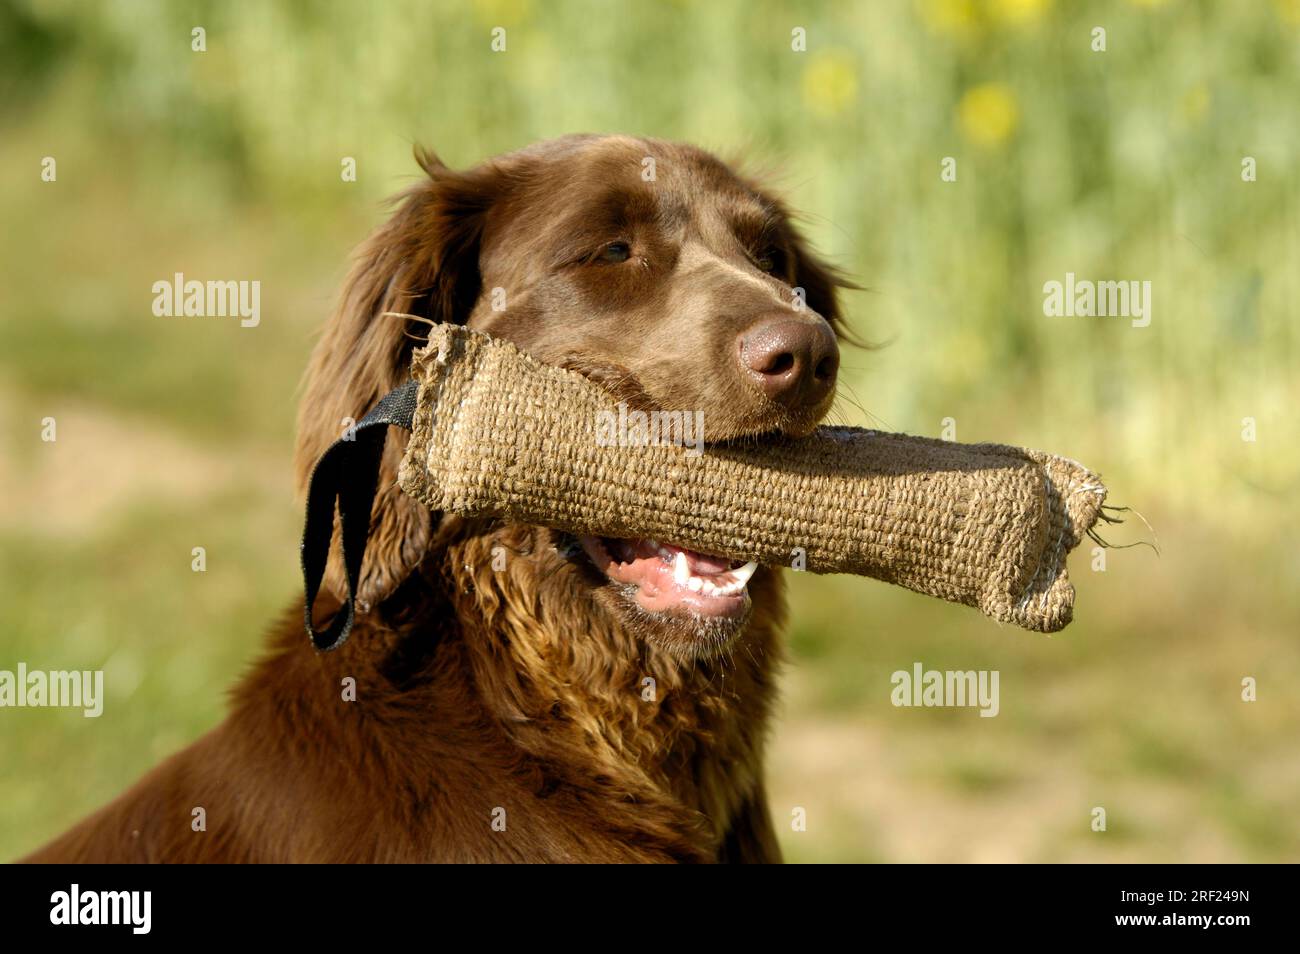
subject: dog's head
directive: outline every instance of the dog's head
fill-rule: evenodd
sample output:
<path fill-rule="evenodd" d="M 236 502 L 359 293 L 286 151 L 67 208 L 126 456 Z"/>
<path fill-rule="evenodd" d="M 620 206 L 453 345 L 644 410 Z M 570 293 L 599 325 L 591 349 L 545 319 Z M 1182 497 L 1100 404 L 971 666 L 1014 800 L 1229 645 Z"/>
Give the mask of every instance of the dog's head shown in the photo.
<path fill-rule="evenodd" d="M 627 137 L 573 136 L 536 145 L 457 173 L 426 152 L 418 156 L 429 178 L 400 197 L 396 213 L 363 245 L 338 310 L 314 353 L 299 417 L 298 474 L 302 486 L 319 455 L 384 394 L 407 378 L 411 351 L 420 344 L 418 325 L 383 313 L 408 313 L 434 321 L 461 323 L 512 342 L 542 361 L 581 371 L 636 411 L 686 411 L 685 420 L 702 422 L 704 440 L 717 441 L 777 432 L 799 435 L 810 431 L 831 407 L 838 368 L 836 274 L 809 251 L 782 204 L 714 157 L 691 146 Z M 722 646 L 742 630 L 751 602 L 753 566 L 643 541 L 586 537 L 569 549 L 537 549 L 555 560 L 580 562 L 594 611 L 615 614 L 639 633 L 679 654 L 692 655 Z M 372 605 L 388 596 L 425 556 L 432 540 L 429 514 L 394 486 L 404 436 L 393 435 L 386 450 L 359 598 Z M 342 579 L 335 566 L 326 585 L 341 593 Z"/>

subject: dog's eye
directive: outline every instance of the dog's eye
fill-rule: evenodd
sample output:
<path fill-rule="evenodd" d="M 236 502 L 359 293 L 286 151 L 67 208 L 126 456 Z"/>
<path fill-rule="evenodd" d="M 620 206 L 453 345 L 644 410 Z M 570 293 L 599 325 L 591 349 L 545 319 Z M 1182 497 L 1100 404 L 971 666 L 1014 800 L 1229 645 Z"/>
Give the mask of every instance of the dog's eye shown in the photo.
<path fill-rule="evenodd" d="M 627 242 L 617 241 L 605 245 L 598 254 L 597 258 L 600 262 L 614 264 L 625 262 L 630 258 L 630 246 Z"/>
<path fill-rule="evenodd" d="M 770 246 L 754 257 L 754 263 L 760 270 L 769 274 L 780 276 L 785 273 L 783 252 L 775 246 Z"/>

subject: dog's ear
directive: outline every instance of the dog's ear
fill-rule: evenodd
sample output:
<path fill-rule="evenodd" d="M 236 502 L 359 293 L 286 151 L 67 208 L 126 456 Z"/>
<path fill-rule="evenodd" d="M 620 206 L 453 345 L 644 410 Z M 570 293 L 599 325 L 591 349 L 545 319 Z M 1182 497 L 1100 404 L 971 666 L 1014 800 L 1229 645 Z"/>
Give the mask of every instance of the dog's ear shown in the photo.
<path fill-rule="evenodd" d="M 480 293 L 479 250 L 487 214 L 504 187 L 505 173 L 491 164 L 465 172 L 450 171 L 433 153 L 417 150 L 416 156 L 428 178 L 396 198 L 396 212 L 360 246 L 338 306 L 328 322 L 310 360 L 302 388 L 295 461 L 298 491 L 303 495 L 318 457 L 391 390 L 408 379 L 411 352 L 423 343 L 422 323 L 385 314 L 408 313 L 436 322 L 464 322 Z M 396 486 L 397 471 L 407 439 L 406 432 L 395 429 L 387 437 L 371 519 L 371 530 L 358 593 L 358 612 L 378 604 L 397 587 L 422 558 L 429 541 L 431 515 Z M 347 590 L 335 527 L 335 541 L 322 588 L 343 599 Z"/>
<path fill-rule="evenodd" d="M 808 241 L 794 223 L 795 216 L 785 202 L 775 196 L 762 176 L 745 177 L 741 177 L 764 203 L 776 212 L 782 224 L 781 232 L 789 248 L 791 260 L 790 266 L 792 287 L 803 290 L 805 303 L 829 322 L 841 338 L 848 337 L 839 296 L 839 289 L 861 289 L 837 268 L 829 264 L 813 251 Z"/>
<path fill-rule="evenodd" d="M 843 316 L 838 294 L 840 288 L 857 288 L 835 268 L 828 264 L 815 253 L 797 229 L 791 225 L 786 232 L 792 255 L 793 286 L 804 290 L 805 301 L 808 306 L 827 320 L 838 333 L 843 331 Z"/>

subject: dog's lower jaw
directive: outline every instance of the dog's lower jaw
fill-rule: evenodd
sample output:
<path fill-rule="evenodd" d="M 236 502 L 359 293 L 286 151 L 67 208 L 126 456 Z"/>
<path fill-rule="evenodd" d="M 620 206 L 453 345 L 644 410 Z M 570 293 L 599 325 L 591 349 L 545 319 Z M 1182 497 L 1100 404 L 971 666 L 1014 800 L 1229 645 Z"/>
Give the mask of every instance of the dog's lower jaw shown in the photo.
<path fill-rule="evenodd" d="M 638 602 L 636 585 L 610 582 L 599 586 L 593 594 L 593 599 L 604 612 L 614 615 L 617 621 L 646 642 L 682 662 L 713 659 L 731 651 L 742 638 L 753 612 L 752 601 L 747 600 L 745 610 L 739 615 L 723 617 L 683 615 L 648 611 Z"/>
<path fill-rule="evenodd" d="M 574 791 L 594 787 L 586 797 L 655 807 L 696 841 L 704 856 L 717 852 L 741 811 L 761 800 L 763 743 L 775 696 L 775 679 L 781 652 L 777 635 L 786 617 L 780 575 L 761 570 L 750 583 L 751 606 L 745 618 L 701 641 L 698 627 L 682 631 L 683 645 L 659 618 L 638 627 L 635 611 L 589 566 L 567 551 L 563 535 L 539 528 L 497 527 L 448 546 L 444 565 L 462 644 L 487 718 L 499 726 L 524 759 Z M 506 556 L 492 569 L 492 553 Z"/>
<path fill-rule="evenodd" d="M 725 652 L 742 636 L 754 606 L 748 588 L 758 565 L 707 555 L 646 539 L 618 539 L 590 536 L 575 537 L 576 546 L 565 551 L 579 567 L 589 569 L 591 599 L 600 611 L 612 615 L 614 623 L 630 630 L 650 644 L 682 660 L 708 659 Z"/>

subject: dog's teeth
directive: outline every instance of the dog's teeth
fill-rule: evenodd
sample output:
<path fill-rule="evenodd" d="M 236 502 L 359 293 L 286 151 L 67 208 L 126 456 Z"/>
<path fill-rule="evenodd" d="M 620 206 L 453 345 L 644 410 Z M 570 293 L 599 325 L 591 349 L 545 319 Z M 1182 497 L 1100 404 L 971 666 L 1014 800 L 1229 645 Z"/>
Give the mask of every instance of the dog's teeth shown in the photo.
<path fill-rule="evenodd" d="M 730 574 L 737 583 L 739 587 L 744 588 L 758 567 L 757 562 L 751 561 L 738 568 L 731 570 Z"/>
<path fill-rule="evenodd" d="M 679 550 L 676 557 L 672 562 L 672 581 L 679 586 L 685 586 L 690 579 L 690 560 L 686 559 L 686 555 Z"/>
<path fill-rule="evenodd" d="M 694 576 L 690 576 L 686 584 L 691 591 L 699 593 L 703 588 L 705 581 L 698 577 Z"/>

